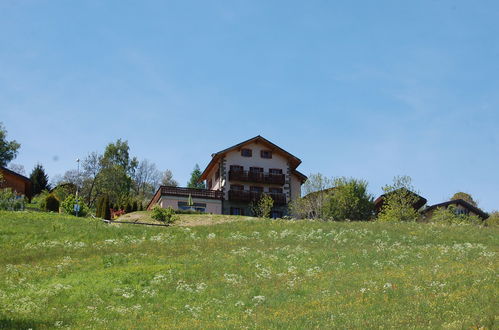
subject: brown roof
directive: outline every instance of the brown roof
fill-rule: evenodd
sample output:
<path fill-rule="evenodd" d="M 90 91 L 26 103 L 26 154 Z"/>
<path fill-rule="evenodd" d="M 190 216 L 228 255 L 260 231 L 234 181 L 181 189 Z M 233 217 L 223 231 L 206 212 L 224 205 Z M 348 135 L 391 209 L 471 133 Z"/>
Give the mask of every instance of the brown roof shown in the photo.
<path fill-rule="evenodd" d="M 2 166 L 0 166 L 0 170 L 9 173 L 18 177 L 26 181 L 28 181 L 30 182 L 31 180 L 25 176 L 11 170 Z"/>
<path fill-rule="evenodd" d="M 266 139 L 259 135 L 252 138 L 220 151 L 216 153 L 212 154 L 212 158 L 208 165 L 203 172 L 199 180 L 202 181 L 206 179 L 208 174 L 215 165 L 216 165 L 217 161 L 227 153 L 234 150 L 239 149 L 248 144 L 256 142 L 265 144 L 273 151 L 275 151 L 283 155 L 290 160 L 291 168 L 293 172 L 301 163 L 300 159 Z M 305 176 L 301 173 L 296 175 L 299 176 Z"/>
<path fill-rule="evenodd" d="M 427 208 L 423 211 L 425 213 L 430 211 L 441 207 L 445 207 L 445 208 L 452 204 L 456 205 L 460 205 L 472 212 L 476 214 L 484 220 L 490 216 L 488 214 L 477 207 L 471 204 L 464 200 L 460 199 L 455 199 L 457 200 L 453 200 L 433 205 Z"/>

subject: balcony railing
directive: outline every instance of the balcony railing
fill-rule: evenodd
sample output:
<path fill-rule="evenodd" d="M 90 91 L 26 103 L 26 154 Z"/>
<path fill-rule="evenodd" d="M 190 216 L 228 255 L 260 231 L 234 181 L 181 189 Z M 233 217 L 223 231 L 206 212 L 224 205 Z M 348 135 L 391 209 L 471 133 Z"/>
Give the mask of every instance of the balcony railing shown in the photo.
<path fill-rule="evenodd" d="M 196 198 L 219 199 L 223 199 L 223 195 L 222 191 L 218 190 L 199 189 L 187 188 L 177 187 L 165 186 L 161 186 L 161 195 L 182 196 L 187 198 L 190 194 L 193 198 L 198 197 Z"/>
<path fill-rule="evenodd" d="M 284 185 L 285 181 L 285 174 L 277 174 L 266 172 L 257 172 L 242 170 L 244 171 L 229 170 L 229 180 L 232 181 L 253 182 L 258 183 L 271 184 Z"/>
<path fill-rule="evenodd" d="M 229 190 L 229 201 L 250 202 L 257 201 L 261 198 L 262 192 L 254 192 L 242 190 Z M 274 200 L 275 205 L 286 205 L 286 195 L 283 193 L 272 193 L 264 192 L 268 195 Z"/>

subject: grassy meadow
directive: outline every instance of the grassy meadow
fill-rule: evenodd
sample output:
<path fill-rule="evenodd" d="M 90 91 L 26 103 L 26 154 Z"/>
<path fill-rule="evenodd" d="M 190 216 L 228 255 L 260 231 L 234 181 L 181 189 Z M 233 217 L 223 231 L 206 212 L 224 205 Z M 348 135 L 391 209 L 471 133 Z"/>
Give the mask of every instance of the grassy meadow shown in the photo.
<path fill-rule="evenodd" d="M 105 224 L 99 221 L 55 214 L 28 212 L 0 212 L 0 328 L 223 328 L 444 328 L 451 329 L 474 328 L 498 328 L 499 294 L 499 229 L 473 226 L 450 226 L 412 223 L 333 223 L 302 221 L 278 221 L 243 218 L 225 223 L 188 226 L 155 227 L 121 224 Z M 190 216 L 184 214 L 181 219 L 186 224 Z"/>

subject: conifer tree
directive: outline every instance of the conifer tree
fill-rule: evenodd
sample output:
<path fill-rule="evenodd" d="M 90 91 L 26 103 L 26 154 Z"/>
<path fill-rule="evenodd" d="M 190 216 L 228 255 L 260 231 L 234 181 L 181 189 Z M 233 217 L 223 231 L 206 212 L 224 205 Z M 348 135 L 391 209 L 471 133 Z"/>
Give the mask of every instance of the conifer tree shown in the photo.
<path fill-rule="evenodd" d="M 41 164 L 37 164 L 33 170 L 30 176 L 30 178 L 32 186 L 32 191 L 33 195 L 38 195 L 41 191 L 50 189 L 49 180 L 47 175 L 44 170 L 43 166 Z"/>
<path fill-rule="evenodd" d="M 102 204 L 103 204 L 102 208 L 103 218 L 107 220 L 111 220 L 111 214 L 110 207 L 109 196 L 106 195 Z"/>

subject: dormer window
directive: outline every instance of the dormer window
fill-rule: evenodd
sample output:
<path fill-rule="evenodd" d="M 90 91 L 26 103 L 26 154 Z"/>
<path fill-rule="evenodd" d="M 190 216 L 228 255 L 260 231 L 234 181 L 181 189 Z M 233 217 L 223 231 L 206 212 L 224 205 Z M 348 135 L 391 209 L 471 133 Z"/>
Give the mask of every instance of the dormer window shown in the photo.
<path fill-rule="evenodd" d="M 244 157 L 252 157 L 252 150 L 250 149 L 241 149 L 241 156 Z"/>
<path fill-rule="evenodd" d="M 261 150 L 261 158 L 271 159 L 272 157 L 272 151 L 268 150 Z"/>

